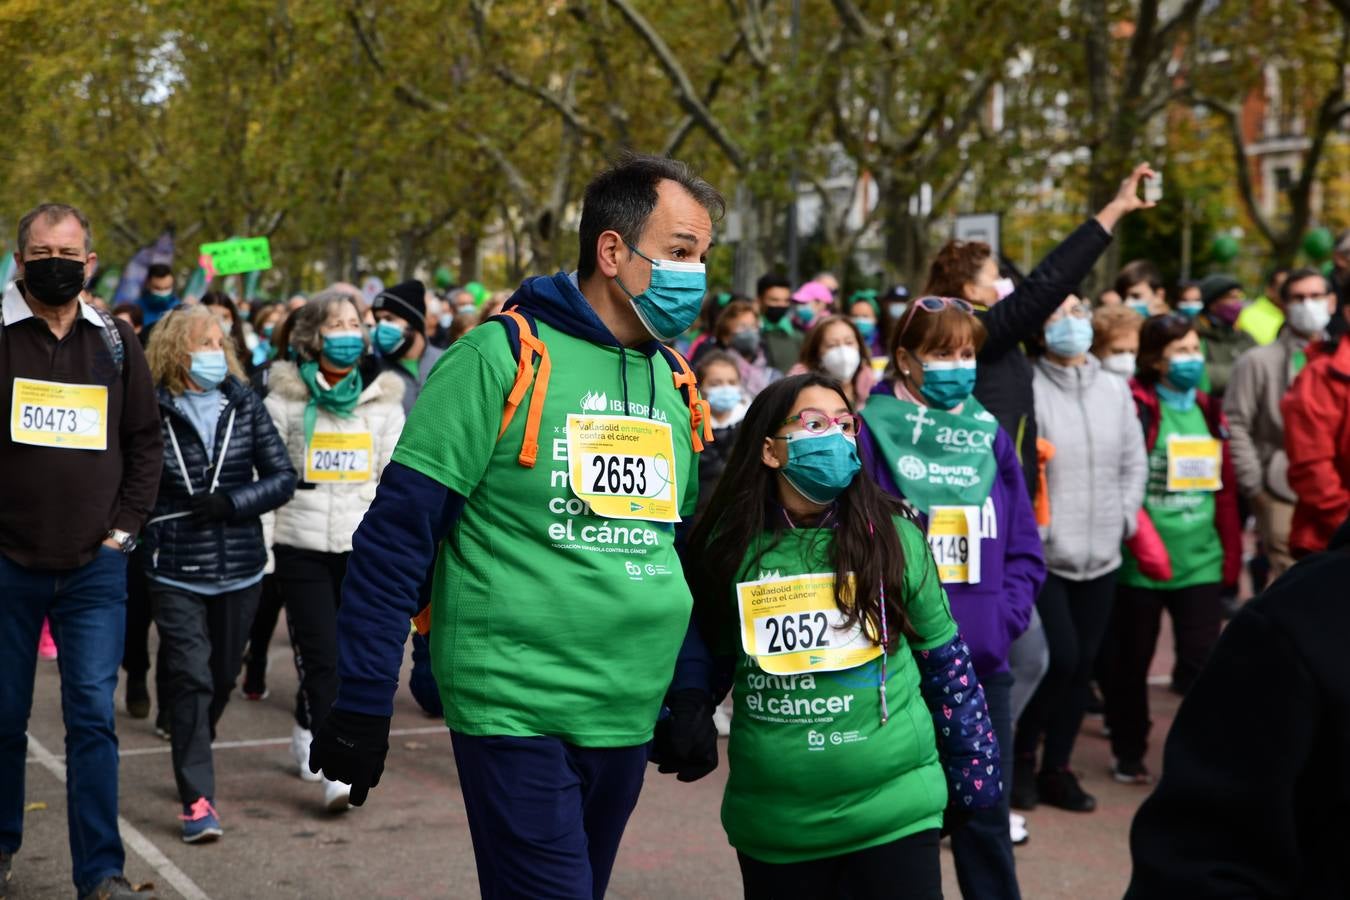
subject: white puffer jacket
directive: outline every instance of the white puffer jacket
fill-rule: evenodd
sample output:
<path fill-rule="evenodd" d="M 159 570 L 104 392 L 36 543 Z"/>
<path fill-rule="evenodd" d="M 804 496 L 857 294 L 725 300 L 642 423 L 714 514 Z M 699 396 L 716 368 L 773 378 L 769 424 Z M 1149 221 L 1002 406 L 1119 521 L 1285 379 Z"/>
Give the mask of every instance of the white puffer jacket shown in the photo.
<path fill-rule="evenodd" d="M 405 420 L 401 403 L 405 388 L 401 378 L 392 372 L 383 372 L 362 391 L 352 418 L 341 418 L 319 407 L 316 419 L 315 432 L 370 433 L 372 438 L 371 477 L 369 481 L 350 483 L 305 483 L 305 453 L 304 414 L 310 394 L 294 363 L 277 360 L 270 368 L 270 392 L 264 402 L 301 480 L 292 500 L 275 511 L 270 545 L 336 553 L 352 551 L 352 537 L 376 493 L 379 479 L 393 452 Z"/>

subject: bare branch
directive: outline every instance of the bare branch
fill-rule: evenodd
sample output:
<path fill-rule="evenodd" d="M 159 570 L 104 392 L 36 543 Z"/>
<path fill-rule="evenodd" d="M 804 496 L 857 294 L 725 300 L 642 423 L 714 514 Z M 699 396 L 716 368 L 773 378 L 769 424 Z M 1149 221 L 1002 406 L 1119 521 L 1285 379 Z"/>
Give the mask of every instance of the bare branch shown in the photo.
<path fill-rule="evenodd" d="M 744 152 L 727 130 L 713 115 L 697 94 L 686 72 L 662 37 L 645 18 L 637 11 L 629 0 L 608 0 L 652 51 L 660 65 L 672 82 L 682 107 L 709 135 L 736 169 L 743 170 L 746 164 Z"/>
<path fill-rule="evenodd" d="M 350 9 L 347 16 L 349 22 L 368 61 L 377 72 L 393 82 L 393 91 L 395 98 L 408 105 L 426 111 L 447 114 L 451 111 L 449 105 L 443 101 L 429 96 L 406 82 L 391 78 L 375 44 L 374 37 L 367 32 L 356 9 Z"/>
<path fill-rule="evenodd" d="M 739 35 L 733 45 L 719 57 L 719 64 L 703 96 L 704 104 L 710 106 L 720 91 L 728 68 L 735 59 L 745 40 L 744 35 Z M 669 157 L 674 156 L 697 123 L 693 116 L 686 116 L 674 129 L 662 148 L 662 155 Z"/>
<path fill-rule="evenodd" d="M 1278 243 L 1274 230 L 1266 219 L 1257 201 L 1246 156 L 1246 151 L 1241 128 L 1240 110 L 1210 97 L 1191 92 L 1187 95 L 1192 103 L 1216 114 L 1224 121 L 1234 156 L 1240 196 L 1251 220 L 1266 241 L 1273 246 Z"/>
<path fill-rule="evenodd" d="M 881 44 L 888 49 L 892 49 L 890 35 L 870 22 L 851 0 L 833 0 L 833 4 L 845 27 L 849 31 L 869 42 Z"/>

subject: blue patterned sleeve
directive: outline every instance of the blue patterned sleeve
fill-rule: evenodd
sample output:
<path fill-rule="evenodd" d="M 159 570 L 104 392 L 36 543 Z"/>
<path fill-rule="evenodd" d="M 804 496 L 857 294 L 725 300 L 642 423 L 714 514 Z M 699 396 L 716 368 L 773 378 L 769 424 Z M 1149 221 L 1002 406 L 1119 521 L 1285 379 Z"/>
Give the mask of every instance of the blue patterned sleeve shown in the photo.
<path fill-rule="evenodd" d="M 914 651 L 914 656 L 920 671 L 920 688 L 934 722 L 940 760 L 946 773 L 952 804 L 958 808 L 984 809 L 996 806 L 1002 794 L 1000 749 L 990 721 L 984 693 L 971 663 L 971 652 L 962 638 L 958 635 L 947 643 L 927 650 Z"/>

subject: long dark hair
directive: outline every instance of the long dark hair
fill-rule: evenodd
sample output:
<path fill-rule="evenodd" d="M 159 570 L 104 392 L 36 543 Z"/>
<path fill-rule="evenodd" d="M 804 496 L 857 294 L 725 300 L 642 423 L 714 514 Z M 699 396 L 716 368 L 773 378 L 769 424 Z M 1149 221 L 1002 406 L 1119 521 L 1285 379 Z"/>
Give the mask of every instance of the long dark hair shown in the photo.
<path fill-rule="evenodd" d="M 840 382 L 827 376 L 810 373 L 783 378 L 763 390 L 749 407 L 723 474 L 698 525 L 690 536 L 686 567 L 695 598 L 696 620 L 707 638 L 721 633 L 736 580 L 753 545 L 759 554 L 748 567 L 751 571 L 791 526 L 778 508 L 778 471 L 765 466 L 760 456 L 764 439 L 774 435 L 805 388 L 822 387 L 837 393 L 852 412 Z M 885 494 L 865 472 L 860 472 L 838 498 L 832 557 L 836 578 L 836 603 L 850 628 L 864 620 L 869 635 L 880 639 L 880 585 L 885 584 L 887 627 L 893 648 L 896 635 L 916 635 L 905 609 L 905 558 L 892 517 L 910 515 L 898 501 Z M 849 573 L 853 576 L 856 592 L 849 593 Z"/>

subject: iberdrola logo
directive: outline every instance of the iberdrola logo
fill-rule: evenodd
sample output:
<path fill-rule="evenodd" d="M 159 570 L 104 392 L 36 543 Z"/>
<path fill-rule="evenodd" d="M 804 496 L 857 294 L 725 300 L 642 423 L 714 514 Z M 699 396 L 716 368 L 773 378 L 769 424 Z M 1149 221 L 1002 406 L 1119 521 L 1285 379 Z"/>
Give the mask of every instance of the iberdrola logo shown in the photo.
<path fill-rule="evenodd" d="M 759 574 L 758 581 L 762 581 L 772 579 L 777 579 L 781 578 L 780 570 L 767 571 L 761 570 Z"/>
<path fill-rule="evenodd" d="M 609 405 L 606 393 L 587 392 L 580 401 L 580 406 L 583 411 L 594 412 L 604 412 L 608 410 Z"/>

